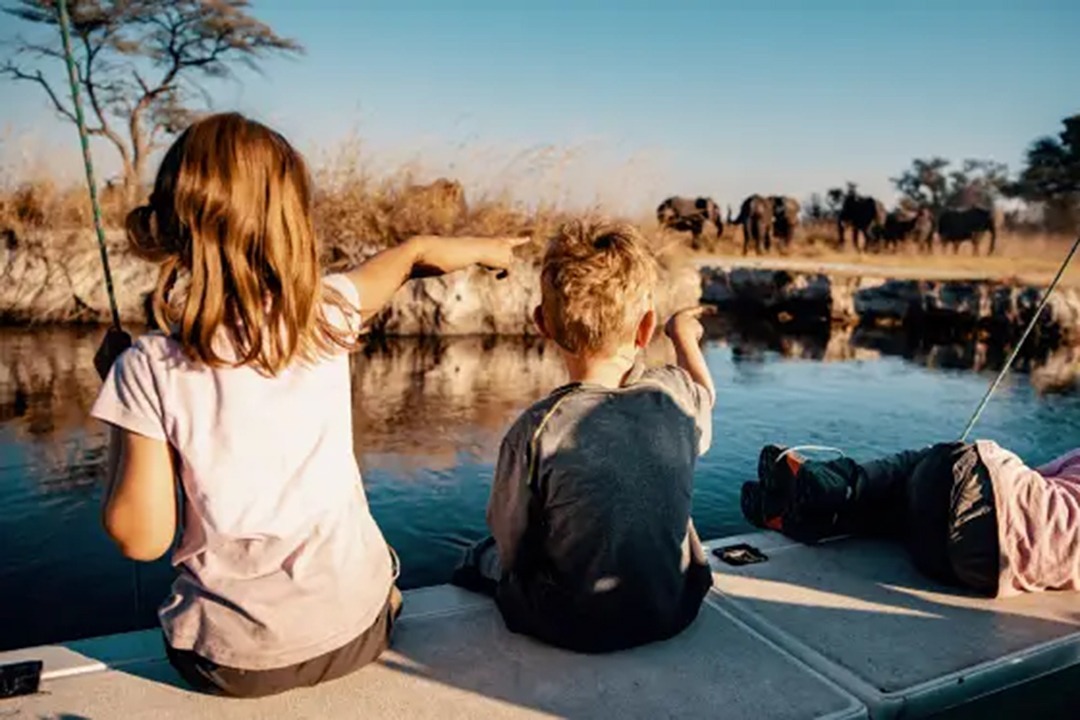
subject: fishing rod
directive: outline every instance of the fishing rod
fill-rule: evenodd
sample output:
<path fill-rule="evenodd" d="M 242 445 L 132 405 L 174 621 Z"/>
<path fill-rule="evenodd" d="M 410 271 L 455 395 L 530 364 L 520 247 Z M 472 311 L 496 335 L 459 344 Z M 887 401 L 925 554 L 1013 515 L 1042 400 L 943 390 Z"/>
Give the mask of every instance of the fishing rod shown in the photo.
<path fill-rule="evenodd" d="M 57 12 L 63 50 L 75 113 L 76 122 L 79 134 L 88 186 L 93 218 L 110 308 L 112 328 L 117 331 L 121 331 L 121 324 L 109 262 L 101 211 L 97 193 L 96 183 L 89 143 L 89 138 L 79 92 L 79 82 L 72 52 L 69 27 L 70 21 L 66 0 L 57 0 Z M 137 621 L 141 613 L 141 586 L 138 562 L 132 561 L 133 595 L 134 612 Z"/>
<path fill-rule="evenodd" d="M 989 387 L 968 423 L 960 439 L 961 442 L 966 442 L 972 430 L 980 418 L 990 400 L 1007 374 L 1025 342 L 1035 326 L 1050 298 L 1060 281 L 1080 246 L 1080 236 L 1078 236 L 1051 283 L 1042 298 L 1024 332 L 1006 361 L 1001 371 Z"/>

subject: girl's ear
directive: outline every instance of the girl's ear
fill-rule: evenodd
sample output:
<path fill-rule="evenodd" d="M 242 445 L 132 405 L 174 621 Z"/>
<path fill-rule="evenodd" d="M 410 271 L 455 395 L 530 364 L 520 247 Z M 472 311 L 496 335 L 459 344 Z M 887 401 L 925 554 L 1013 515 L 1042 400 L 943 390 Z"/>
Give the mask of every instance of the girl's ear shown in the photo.
<path fill-rule="evenodd" d="M 542 337 L 546 339 L 551 339 L 550 333 L 548 331 L 543 315 L 542 306 L 539 305 L 534 308 L 533 315 L 533 320 Z"/>
<path fill-rule="evenodd" d="M 637 329 L 635 340 L 635 345 L 639 348 L 645 348 L 650 344 L 656 329 L 657 323 L 655 309 L 650 309 L 642 316 Z"/>

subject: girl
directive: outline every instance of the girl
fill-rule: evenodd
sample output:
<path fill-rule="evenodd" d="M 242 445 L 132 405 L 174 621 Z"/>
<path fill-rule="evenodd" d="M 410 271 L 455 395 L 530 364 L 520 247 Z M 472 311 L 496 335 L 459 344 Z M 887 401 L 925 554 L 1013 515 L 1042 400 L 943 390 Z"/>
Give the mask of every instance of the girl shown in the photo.
<path fill-rule="evenodd" d="M 322 277 L 311 215 L 312 192 L 305 162 L 281 135 L 236 113 L 211 116 L 187 128 L 165 155 L 148 204 L 127 217 L 128 238 L 137 252 L 161 264 L 153 306 L 158 325 L 171 332 L 146 334 L 133 344 L 123 333 L 109 332 L 95 360 L 105 383 L 91 413 L 111 427 L 103 515 L 104 528 L 127 557 L 149 562 L 171 547 L 178 523 L 177 492 L 183 500 L 181 533 L 172 561 L 179 573 L 159 613 L 169 659 L 184 679 L 199 689 L 246 697 L 266 695 L 339 677 L 373 661 L 385 649 L 401 603 L 391 552 L 370 513 L 353 452 L 348 351 L 356 347 L 361 328 L 410 277 L 451 272 L 474 264 L 505 271 L 521 239 L 414 238 L 376 255 L 351 272 Z"/>

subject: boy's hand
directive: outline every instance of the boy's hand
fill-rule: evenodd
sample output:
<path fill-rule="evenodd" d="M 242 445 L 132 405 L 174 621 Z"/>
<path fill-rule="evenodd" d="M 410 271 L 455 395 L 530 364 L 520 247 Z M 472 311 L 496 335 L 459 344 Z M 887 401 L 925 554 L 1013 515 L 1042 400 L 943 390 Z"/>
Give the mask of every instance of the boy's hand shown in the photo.
<path fill-rule="evenodd" d="M 446 237 L 422 236 L 413 239 L 418 245 L 418 258 L 411 277 L 424 277 L 449 273 L 474 265 L 500 271 L 499 277 L 504 277 L 514 258 L 513 249 L 530 241 L 529 237 L 505 237 L 493 238 L 471 237 Z"/>
<path fill-rule="evenodd" d="M 100 378 L 104 381 L 110 369 L 117 358 L 132 345 L 132 338 L 128 333 L 115 327 L 110 327 L 106 333 L 94 357 L 94 366 Z"/>
<path fill-rule="evenodd" d="M 699 318 L 704 314 L 711 314 L 715 312 L 715 308 L 708 306 L 695 306 L 682 309 L 671 316 L 665 325 L 665 334 L 672 340 L 680 339 L 690 341 L 696 344 L 700 342 L 704 334 L 704 329 Z"/>

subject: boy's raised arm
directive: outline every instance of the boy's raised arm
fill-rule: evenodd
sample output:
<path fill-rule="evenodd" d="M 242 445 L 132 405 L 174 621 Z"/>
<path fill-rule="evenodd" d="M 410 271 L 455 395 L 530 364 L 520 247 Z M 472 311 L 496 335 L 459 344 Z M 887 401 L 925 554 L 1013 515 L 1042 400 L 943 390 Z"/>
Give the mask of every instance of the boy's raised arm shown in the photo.
<path fill-rule="evenodd" d="M 704 331 L 699 318 L 708 309 L 702 305 L 677 311 L 665 324 L 665 333 L 671 340 L 675 348 L 677 365 L 687 371 L 695 382 L 707 390 L 710 398 L 710 406 L 715 405 L 716 395 L 715 387 L 699 344 Z"/>

